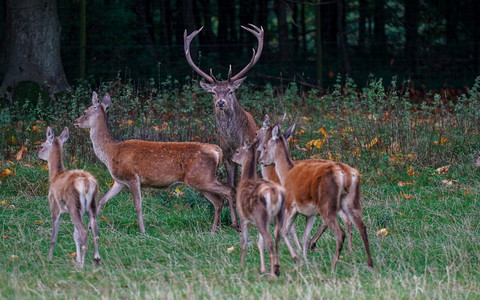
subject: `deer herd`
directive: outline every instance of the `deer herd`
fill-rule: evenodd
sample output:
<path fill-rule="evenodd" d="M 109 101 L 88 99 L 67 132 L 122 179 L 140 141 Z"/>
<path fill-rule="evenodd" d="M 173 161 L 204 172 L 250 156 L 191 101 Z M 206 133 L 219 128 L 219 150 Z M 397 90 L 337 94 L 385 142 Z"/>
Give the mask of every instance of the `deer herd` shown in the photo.
<path fill-rule="evenodd" d="M 307 263 L 307 249 L 315 249 L 316 243 L 328 226 L 336 238 L 336 247 L 332 262 L 332 270 L 336 267 L 344 243 L 345 233 L 338 219 L 342 220 L 347 230 L 348 250 L 352 252 L 352 222 L 359 231 L 366 251 L 368 267 L 373 268 L 366 227 L 362 219 L 362 211 L 360 203 L 360 176 L 359 171 L 343 163 L 326 160 L 314 160 L 292 161 L 289 152 L 288 141 L 292 134 L 295 124 L 281 133 L 281 127 L 286 115 L 273 124 L 267 115 L 258 131 L 252 115 L 243 109 L 233 93 L 242 83 L 248 70 L 254 66 L 262 54 L 264 33 L 263 28 L 251 25 L 242 28 L 252 33 L 258 39 L 258 49 L 254 49 L 251 61 L 233 77 L 230 65 L 227 81 L 220 81 L 214 77 L 211 70 L 209 75 L 196 66 L 191 57 L 190 44 L 203 28 L 190 34 L 184 33 L 184 49 L 187 62 L 206 82 L 199 82 L 202 88 L 213 95 L 216 125 L 219 133 L 219 145 L 191 142 L 157 142 L 138 140 L 117 141 L 110 134 L 107 119 L 107 109 L 111 104 L 110 94 L 105 94 L 100 103 L 97 93 L 92 93 L 92 104 L 73 124 L 80 128 L 88 128 L 94 152 L 110 173 L 114 183 L 98 202 L 99 185 L 91 173 L 81 170 L 65 170 L 62 155 L 63 145 L 70 134 L 67 127 L 56 139 L 51 128 L 47 128 L 46 139 L 38 153 L 38 157 L 48 162 L 50 186 L 48 196 L 52 218 L 52 234 L 48 258 L 51 259 L 58 234 L 61 213 L 68 213 L 74 225 L 74 239 L 77 252 L 77 266 L 83 268 L 87 244 L 87 230 L 82 221 L 82 216 L 85 212 L 89 218 L 88 226 L 93 233 L 95 263 L 99 264 L 97 215 L 101 208 L 127 185 L 132 194 L 140 232 L 145 234 L 145 226 L 143 220 L 141 187 L 166 188 L 181 183 L 194 187 L 214 205 L 214 216 L 211 232 L 215 234 L 225 198 L 228 202 L 233 227 L 241 232 L 241 267 L 245 261 L 249 223 L 254 224 L 259 232 L 258 242 L 261 264 L 260 272 L 265 273 L 264 248 L 266 243 L 270 261 L 270 275 L 279 276 L 279 243 L 283 238 L 293 260 L 298 261 L 297 253 L 302 253 L 303 261 Z M 299 214 L 306 217 L 305 228 L 301 245 L 298 240 L 294 223 Z M 216 173 L 222 160 L 227 173 L 226 185 L 217 180 Z M 317 214 L 322 218 L 322 225 L 309 242 L 309 238 Z M 269 228 L 271 221 L 275 222 L 274 243 Z M 257 175 L 257 163 L 260 163 L 262 178 Z M 242 167 L 241 176 L 237 174 L 237 164 Z M 291 244 L 290 235 L 296 245 L 296 251 Z M 239 227 L 236 215 L 237 207 L 240 221 Z"/>

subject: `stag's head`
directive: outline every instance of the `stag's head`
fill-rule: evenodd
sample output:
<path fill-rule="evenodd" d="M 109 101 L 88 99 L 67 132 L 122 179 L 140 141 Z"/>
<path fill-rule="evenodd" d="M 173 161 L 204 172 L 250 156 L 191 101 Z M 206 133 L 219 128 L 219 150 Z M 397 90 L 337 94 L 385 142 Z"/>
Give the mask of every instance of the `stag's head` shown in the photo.
<path fill-rule="evenodd" d="M 189 35 L 187 35 L 187 31 L 184 32 L 184 48 L 187 61 L 192 68 L 196 72 L 206 80 L 206 82 L 199 82 L 202 88 L 213 95 L 216 109 L 225 110 L 229 110 L 233 109 L 236 102 L 236 98 L 234 92 L 242 83 L 245 79 L 246 72 L 253 67 L 260 57 L 263 49 L 263 45 L 264 31 L 262 27 L 258 27 L 249 23 L 250 27 L 240 26 L 244 29 L 250 32 L 256 36 L 258 41 L 258 50 L 253 49 L 253 55 L 251 60 L 240 72 L 233 76 L 231 66 L 230 66 L 227 80 L 221 81 L 215 78 L 211 69 L 210 70 L 210 76 L 204 72 L 198 67 L 196 66 L 191 57 L 190 44 L 193 39 L 203 28 L 203 27 L 198 30 L 193 32 Z"/>
<path fill-rule="evenodd" d="M 85 110 L 83 115 L 78 118 L 74 121 L 74 126 L 82 128 L 92 128 L 96 122 L 99 113 L 103 114 L 111 103 L 111 99 L 108 93 L 104 95 L 102 102 L 99 102 L 97 93 L 94 91 L 92 94 L 92 105 Z"/>

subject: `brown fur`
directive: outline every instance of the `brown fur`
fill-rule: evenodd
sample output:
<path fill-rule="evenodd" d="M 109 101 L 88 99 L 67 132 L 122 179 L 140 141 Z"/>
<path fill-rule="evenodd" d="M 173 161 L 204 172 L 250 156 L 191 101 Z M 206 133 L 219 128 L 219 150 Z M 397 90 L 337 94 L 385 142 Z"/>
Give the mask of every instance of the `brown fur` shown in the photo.
<path fill-rule="evenodd" d="M 278 134 L 278 126 L 272 133 L 272 137 L 264 147 L 259 161 L 266 165 L 274 163 L 280 179 L 287 191 L 287 205 L 286 230 L 289 229 L 298 214 L 304 214 L 307 218 L 305 232 L 303 239 L 303 256 L 305 261 L 308 238 L 317 214 L 321 216 L 324 224 L 330 228 L 336 237 L 337 245 L 331 268 L 335 268 L 343 246 L 345 234 L 337 219 L 338 214 L 344 214 L 358 229 L 363 240 L 367 255 L 368 265 L 373 268 L 373 264 L 370 253 L 366 228 L 363 222 L 359 198 L 359 175 L 358 171 L 344 164 L 311 160 L 298 162 L 293 166 L 288 154 L 286 141 L 291 133 L 292 127 L 289 128 L 283 136 Z M 287 246 L 291 249 L 288 241 Z"/>
<path fill-rule="evenodd" d="M 87 213 L 90 220 L 89 225 L 92 230 L 94 237 L 94 259 L 96 264 L 100 264 L 100 257 L 98 251 L 97 201 L 98 195 L 98 185 L 94 176 L 88 172 L 81 170 L 65 170 L 63 165 L 62 152 L 63 144 L 69 136 L 67 127 L 58 138 L 53 138 L 53 132 L 49 126 L 47 132 L 47 141 L 44 142 L 38 154 L 39 158 L 48 161 L 50 184 L 48 196 L 52 218 L 52 234 L 48 259 L 52 258 L 54 248 L 58 235 L 61 214 L 65 213 L 69 214 L 75 229 L 74 236 L 77 252 L 77 265 L 81 268 L 83 268 L 87 246 L 87 230 L 83 224 L 82 219 L 82 214 Z"/>
<path fill-rule="evenodd" d="M 242 165 L 242 173 L 240 182 L 238 186 L 237 199 L 237 203 L 241 225 L 241 243 L 242 247 L 241 260 L 241 266 L 243 266 L 247 247 L 248 231 L 248 224 L 252 223 L 256 225 L 260 233 L 258 243 L 261 261 L 261 272 L 266 272 L 263 253 L 264 242 L 266 242 L 270 258 L 271 276 L 279 275 L 279 267 L 278 246 L 284 224 L 285 208 L 285 189 L 280 185 L 257 177 L 256 172 L 256 144 L 250 145 L 247 139 L 243 147 L 238 148 L 233 156 L 233 161 Z M 273 242 L 268 227 L 270 223 L 275 218 L 275 250 L 273 250 Z"/>
<path fill-rule="evenodd" d="M 227 197 L 230 205 L 232 224 L 236 229 L 238 228 L 235 211 L 234 193 L 233 189 L 218 182 L 216 178 L 216 172 L 222 157 L 222 151 L 217 145 L 189 142 L 182 143 L 174 142 L 154 142 L 139 140 L 130 140 L 119 142 L 112 139 L 108 129 L 105 111 L 110 103 L 110 96 L 106 94 L 102 103 L 98 103 L 98 95 L 94 92 L 92 99 L 92 106 L 87 109 L 84 115 L 75 120 L 75 125 L 84 128 L 90 128 L 90 135 L 96 155 L 107 167 L 115 183 L 100 201 L 100 208 L 122 190 L 124 186 L 128 186 L 132 193 L 141 233 L 145 232 L 141 205 L 142 201 L 140 187 L 145 186 L 157 188 L 165 188 L 180 183 L 184 183 L 198 190 L 214 205 L 215 213 L 212 229 L 212 233 L 216 231 L 223 203 L 221 196 Z"/>

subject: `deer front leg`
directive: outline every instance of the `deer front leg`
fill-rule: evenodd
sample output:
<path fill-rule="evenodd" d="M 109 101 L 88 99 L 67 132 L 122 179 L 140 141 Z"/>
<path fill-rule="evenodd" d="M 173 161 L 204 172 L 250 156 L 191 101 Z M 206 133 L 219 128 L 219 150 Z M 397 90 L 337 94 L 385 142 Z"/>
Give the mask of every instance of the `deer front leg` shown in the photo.
<path fill-rule="evenodd" d="M 241 223 L 241 256 L 240 267 L 242 267 L 244 266 L 245 258 L 245 254 L 247 249 L 248 243 L 248 221 L 246 220 L 242 220 Z"/>
<path fill-rule="evenodd" d="M 313 226 L 316 216 L 314 215 L 310 216 L 307 216 L 306 218 L 305 231 L 302 239 L 303 253 L 303 258 L 306 263 L 307 261 L 307 246 L 309 239 L 310 234 L 312 230 Z"/>
<path fill-rule="evenodd" d="M 99 213 L 103 207 L 109 200 L 115 196 L 123 189 L 124 185 L 116 181 L 114 181 L 114 183 L 108 191 L 102 198 L 99 203 L 97 212 L 98 211 Z"/>
<path fill-rule="evenodd" d="M 128 183 L 128 185 L 132 193 L 135 210 L 137 214 L 138 221 L 141 233 L 145 233 L 145 229 L 143 220 L 142 207 L 142 200 L 140 182 L 137 180 L 133 180 L 132 182 Z"/>

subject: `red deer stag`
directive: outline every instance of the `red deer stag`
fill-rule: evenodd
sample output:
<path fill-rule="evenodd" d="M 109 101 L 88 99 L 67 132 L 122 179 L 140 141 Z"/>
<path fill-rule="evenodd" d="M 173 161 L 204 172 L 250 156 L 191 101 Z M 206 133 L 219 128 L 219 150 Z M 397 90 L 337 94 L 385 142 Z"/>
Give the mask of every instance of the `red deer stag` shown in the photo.
<path fill-rule="evenodd" d="M 233 76 L 232 75 L 231 65 L 229 69 L 227 81 L 220 81 L 215 78 L 211 70 L 209 76 L 196 66 L 191 57 L 190 44 L 193 39 L 203 28 L 203 27 L 187 36 L 187 31 L 184 32 L 184 48 L 187 61 L 192 68 L 196 72 L 205 79 L 208 83 L 200 82 L 201 87 L 206 91 L 213 94 L 214 101 L 216 125 L 220 133 L 220 146 L 223 151 L 227 175 L 227 181 L 230 186 L 234 187 L 236 183 L 237 166 L 232 162 L 231 158 L 235 150 L 242 145 L 247 138 L 251 140 L 255 139 L 256 126 L 252 116 L 240 106 L 234 92 L 242 83 L 246 79 L 245 75 L 247 71 L 253 67 L 261 56 L 263 45 L 264 32 L 263 28 L 250 24 L 251 28 L 243 26 L 241 27 L 250 32 L 256 36 L 258 41 L 258 50 L 253 49 L 253 56 L 251 60 L 240 72 Z"/>
<path fill-rule="evenodd" d="M 83 269 L 87 245 L 87 230 L 82 221 L 82 214 L 87 213 L 89 220 L 89 226 L 93 232 L 94 254 L 94 259 L 97 266 L 100 262 L 100 256 L 98 250 L 97 202 L 98 192 L 98 185 L 94 176 L 88 172 L 81 170 L 65 170 L 63 163 L 63 145 L 68 138 L 69 134 L 68 127 L 64 129 L 58 138 L 54 138 L 54 133 L 49 126 L 46 133 L 47 140 L 41 144 L 41 148 L 38 153 L 39 158 L 48 162 L 49 176 L 50 183 L 48 196 L 52 218 L 52 231 L 50 247 L 48 259 L 52 259 L 53 251 L 57 240 L 61 217 L 61 214 L 68 213 L 74 226 L 74 239 L 76 246 L 76 254 L 77 266 Z"/>
<path fill-rule="evenodd" d="M 248 231 L 248 224 L 252 223 L 257 226 L 259 233 L 258 246 L 260 254 L 261 264 L 261 272 L 266 272 L 264 257 L 264 244 L 266 242 L 270 260 L 270 273 L 272 276 L 279 275 L 279 257 L 278 255 L 280 238 L 282 237 L 283 231 L 285 212 L 285 189 L 280 185 L 261 178 L 257 178 L 257 152 L 256 148 L 258 140 L 251 144 L 248 139 L 244 142 L 244 146 L 238 148 L 232 157 L 233 162 L 240 164 L 242 168 L 241 178 L 238 186 L 237 195 L 237 204 L 239 212 L 241 228 L 241 245 L 242 249 L 240 266 L 244 266 L 245 255 L 247 247 Z M 273 243 L 269 229 L 269 225 L 274 218 L 275 220 L 275 250 L 273 250 Z M 294 256 L 294 251 L 289 247 L 292 251 L 292 256 Z"/>
<path fill-rule="evenodd" d="M 286 117 L 286 113 L 274 124 L 270 124 L 270 118 L 267 113 L 264 120 L 263 125 L 257 132 L 257 137 L 260 141 L 257 148 L 260 152 L 264 145 L 271 137 L 273 128 L 276 126 L 280 127 Z M 274 164 L 270 165 L 265 165 L 261 164 L 261 169 L 263 177 L 273 182 L 280 183 Z M 351 229 L 352 225 L 347 216 L 341 211 L 339 211 L 339 215 L 347 228 L 347 236 L 349 253 L 352 253 L 352 233 Z M 327 224 L 323 223 L 310 242 L 309 248 L 312 250 L 316 248 L 316 244 L 318 240 L 327 228 Z M 345 180 L 349 186 L 353 179 L 354 173 L 349 172 L 350 166 L 337 162 L 342 169 L 344 169 Z M 289 230 L 293 237 L 297 247 L 300 251 L 301 247 L 298 241 L 294 224 L 293 223 Z M 333 161 L 316 159 L 314 160 L 307 160 L 309 161 L 321 163 L 328 163 Z M 355 193 L 354 189 L 349 189 L 349 193 Z M 294 165 L 297 162 L 293 161 Z M 353 195 L 348 196 L 353 198 Z"/>
<path fill-rule="evenodd" d="M 260 163 L 267 165 L 274 164 L 282 184 L 287 191 L 286 210 L 286 220 L 285 231 L 289 230 L 298 214 L 305 215 L 307 219 L 303 239 L 303 257 L 306 262 L 306 255 L 308 239 L 316 216 L 320 215 L 324 224 L 330 228 L 336 237 L 337 244 L 335 253 L 332 263 L 332 268 L 336 267 L 345 238 L 345 234 L 336 216 L 341 212 L 357 227 L 362 238 L 367 255 L 368 265 L 373 268 L 373 264 L 370 253 L 366 228 L 362 218 L 362 210 L 360 204 L 360 197 L 359 174 L 356 169 L 333 162 L 320 162 L 313 160 L 299 161 L 294 165 L 288 153 L 287 140 L 291 135 L 294 125 L 280 135 L 278 126 L 273 127 L 272 136 L 264 145 L 259 159 Z M 348 182 L 347 178 L 353 178 L 353 182 Z M 349 176 L 345 176 L 346 171 L 350 172 Z"/>
<path fill-rule="evenodd" d="M 141 186 L 157 188 L 166 188 L 182 182 L 198 190 L 213 204 L 215 211 L 211 232 L 215 232 L 218 224 L 223 203 L 221 196 L 227 196 L 230 206 L 232 226 L 238 230 L 235 208 L 233 187 L 228 187 L 218 182 L 216 178 L 216 173 L 218 166 L 222 159 L 222 150 L 216 145 L 191 142 L 154 142 L 139 140 L 116 141 L 111 137 L 107 123 L 106 110 L 112 101 L 107 93 L 99 104 L 97 93 L 93 92 L 92 99 L 92 106 L 85 110 L 84 115 L 75 120 L 75 126 L 82 128 L 90 128 L 90 137 L 92 141 L 95 154 L 107 167 L 114 181 L 113 185 L 100 201 L 99 207 L 102 208 L 108 201 L 122 190 L 124 186 L 128 186 L 133 195 L 134 204 L 141 233 L 145 232 L 142 214 L 142 205 Z"/>

